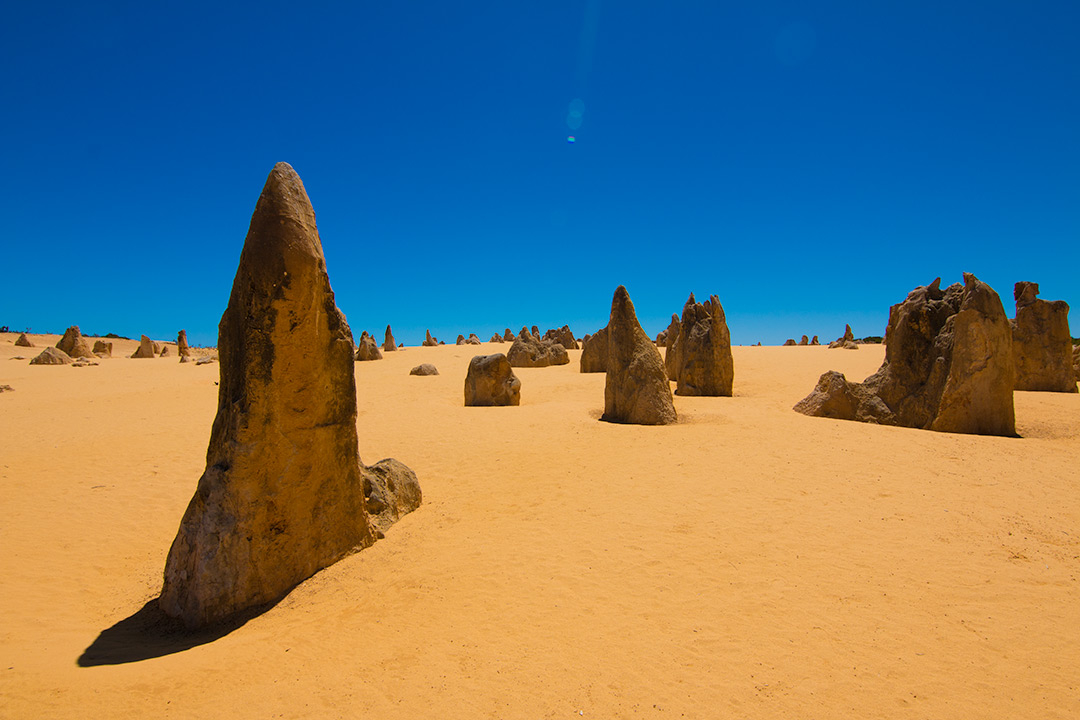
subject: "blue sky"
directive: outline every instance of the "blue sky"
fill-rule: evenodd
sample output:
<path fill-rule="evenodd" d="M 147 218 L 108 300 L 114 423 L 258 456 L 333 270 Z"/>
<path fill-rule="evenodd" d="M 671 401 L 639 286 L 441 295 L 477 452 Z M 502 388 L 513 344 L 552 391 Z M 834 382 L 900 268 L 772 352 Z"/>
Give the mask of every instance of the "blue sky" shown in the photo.
<path fill-rule="evenodd" d="M 1039 281 L 1043 297 L 1080 305 L 1080 2 L 560 2 L 399 2 L 211 4 L 105 3 L 10 4 L 0 25 L 0 129 L 3 135 L 0 324 L 56 333 L 75 323 L 88 332 L 171 338 L 183 326 L 195 343 L 213 344 L 254 204 L 273 163 L 287 160 L 301 174 L 315 208 L 333 287 L 356 335 L 392 324 L 399 339 L 418 344 L 426 327 L 449 341 L 461 332 L 569 324 L 579 336 L 605 324 L 614 287 L 626 284 L 647 332 L 660 331 L 690 292 L 721 297 L 736 344 L 775 343 L 805 333 L 833 340 L 850 321 L 857 336 L 883 333 L 889 306 L 940 274 L 947 285 L 969 270 L 996 288 L 1011 316 L 1014 281 Z"/>

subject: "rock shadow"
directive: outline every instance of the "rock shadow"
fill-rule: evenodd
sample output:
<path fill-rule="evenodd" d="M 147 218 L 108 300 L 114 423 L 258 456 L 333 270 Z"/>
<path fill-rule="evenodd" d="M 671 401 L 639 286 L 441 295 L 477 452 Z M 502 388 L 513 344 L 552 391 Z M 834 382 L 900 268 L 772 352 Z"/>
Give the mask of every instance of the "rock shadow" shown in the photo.
<path fill-rule="evenodd" d="M 182 621 L 169 617 L 161 610 L 156 596 L 133 614 L 101 632 L 91 645 L 84 651 L 77 661 L 77 666 L 86 667 L 132 663 L 177 653 L 217 640 L 242 626 L 248 621 L 272 608 L 276 603 L 253 608 L 214 625 L 194 630 L 187 629 Z"/>

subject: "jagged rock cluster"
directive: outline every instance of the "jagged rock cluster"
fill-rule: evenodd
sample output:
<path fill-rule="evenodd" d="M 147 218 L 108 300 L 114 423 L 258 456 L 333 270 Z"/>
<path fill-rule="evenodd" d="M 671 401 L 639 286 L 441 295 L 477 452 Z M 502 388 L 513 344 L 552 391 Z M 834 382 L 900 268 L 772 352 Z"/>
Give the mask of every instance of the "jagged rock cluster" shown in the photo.
<path fill-rule="evenodd" d="M 506 356 L 512 367 L 519 367 L 534 368 L 568 364 L 570 360 L 566 350 L 561 344 L 541 339 L 538 334 L 523 327 L 519 334 L 514 340 Z"/>
<path fill-rule="evenodd" d="M 684 306 L 678 331 L 668 348 L 665 360 L 665 368 L 668 378 L 677 383 L 676 394 L 690 396 L 731 396 L 733 383 L 733 360 L 730 342 L 730 336 L 725 314 L 717 296 L 713 295 L 704 303 L 697 303 L 692 292 Z"/>
<path fill-rule="evenodd" d="M 846 324 L 843 336 L 828 344 L 828 348 L 833 349 L 842 349 L 857 350 L 858 346 L 855 342 L 853 333 L 849 324 Z"/>
<path fill-rule="evenodd" d="M 521 382 L 514 374 L 507 356 L 501 353 L 490 355 L 476 356 L 470 361 L 464 386 L 464 406 L 516 406 L 520 404 L 520 396 Z"/>
<path fill-rule="evenodd" d="M 421 342 L 423 347 L 434 347 L 440 344 L 437 339 L 431 335 L 430 330 L 426 330 L 425 340 Z"/>
<path fill-rule="evenodd" d="M 277 600 L 313 573 L 372 543 L 390 521 L 420 504 L 421 494 L 414 474 L 398 462 L 384 461 L 368 469 L 361 464 L 357 446 L 357 414 L 352 333 L 334 301 L 313 211 L 302 183 L 291 167 L 281 162 L 271 172 L 254 211 L 229 300 L 219 326 L 220 381 L 218 409 L 207 450 L 207 464 L 169 552 L 159 604 L 164 612 L 195 628 Z"/>
<path fill-rule="evenodd" d="M 1049 301 L 1038 299 L 1039 288 L 1037 283 L 1021 281 L 1014 285 L 1014 296 L 1016 307 L 1016 318 L 1010 321 L 1013 343 L 1013 356 L 1016 378 L 1015 390 L 1077 393 L 1077 382 L 1073 366 L 1073 354 L 1068 320 L 1069 306 L 1065 301 Z"/>
<path fill-rule="evenodd" d="M 880 369 L 862 383 L 850 383 L 842 374 L 832 371 L 822 374 L 814 391 L 795 406 L 796 411 L 809 415 L 960 433 L 1015 436 L 1015 425 L 1012 390 L 1014 383 L 1011 331 L 1000 300 L 994 290 L 971 274 L 964 273 L 964 285 L 957 283 L 941 291 L 939 277 L 931 285 L 914 289 L 903 302 L 891 308 L 886 339 L 886 358 Z"/>
<path fill-rule="evenodd" d="M 579 350 L 579 345 L 568 325 L 565 325 L 557 329 L 549 329 L 543 336 L 542 341 L 545 341 L 561 345 L 567 350 Z"/>

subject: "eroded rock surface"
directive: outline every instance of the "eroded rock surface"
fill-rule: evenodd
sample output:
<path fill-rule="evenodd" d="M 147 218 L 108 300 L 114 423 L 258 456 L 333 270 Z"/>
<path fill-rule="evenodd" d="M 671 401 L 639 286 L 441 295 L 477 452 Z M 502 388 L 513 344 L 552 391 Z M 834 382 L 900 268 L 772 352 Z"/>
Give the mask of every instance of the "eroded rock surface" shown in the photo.
<path fill-rule="evenodd" d="M 72 326 L 66 329 L 64 336 L 58 342 L 56 347 L 72 359 L 83 358 L 93 358 L 94 356 L 91 348 L 88 342 L 82 335 L 79 326 Z"/>
<path fill-rule="evenodd" d="M 1016 318 L 1010 321 L 1013 343 L 1013 358 L 1016 376 L 1016 390 L 1077 393 L 1077 384 L 1072 365 L 1072 345 L 1068 320 L 1069 306 L 1065 301 L 1048 301 L 1037 298 L 1039 291 L 1037 282 L 1017 282 L 1014 287 L 1014 296 L 1016 303 Z"/>
<path fill-rule="evenodd" d="M 137 359 L 147 359 L 156 357 L 155 346 L 148 336 L 142 335 L 140 339 L 140 343 L 138 347 L 131 357 Z"/>
<path fill-rule="evenodd" d="M 355 361 L 371 361 L 384 359 L 382 353 L 372 337 L 368 336 L 362 336 L 354 357 Z"/>
<path fill-rule="evenodd" d="M 15 346 L 24 347 L 34 347 L 32 343 L 29 339 L 25 333 L 21 333 L 14 343 Z"/>
<path fill-rule="evenodd" d="M 62 365 L 71 364 L 75 361 L 61 349 L 54 347 L 47 347 L 38 355 L 29 361 L 29 365 Z"/>
<path fill-rule="evenodd" d="M 582 344 L 582 352 L 579 363 L 581 373 L 606 372 L 608 350 L 607 345 L 608 330 L 605 326 L 592 335 L 586 335 Z"/>
<path fill-rule="evenodd" d="M 732 396 L 733 378 L 733 359 L 730 342 L 730 334 L 725 314 L 717 296 L 713 294 L 705 303 L 697 303 L 692 293 L 683 309 L 678 338 L 677 358 L 678 368 L 676 374 L 677 387 L 675 393 L 684 396 Z"/>
<path fill-rule="evenodd" d="M 607 348 L 604 420 L 611 422 L 650 425 L 672 424 L 677 420 L 671 390 L 663 360 L 655 345 L 645 333 L 637 319 L 634 307 L 625 287 L 619 285 L 614 294 L 609 322 L 607 326 Z"/>
<path fill-rule="evenodd" d="M 521 332 L 514 341 L 506 355 L 512 367 L 536 368 L 568 364 L 570 359 L 565 348 L 560 344 L 542 340 L 523 327 Z"/>
<path fill-rule="evenodd" d="M 491 355 L 476 356 L 470 361 L 464 386 L 464 406 L 516 406 L 520 404 L 520 396 L 521 382 L 514 374 L 506 355 L 499 353 Z"/>

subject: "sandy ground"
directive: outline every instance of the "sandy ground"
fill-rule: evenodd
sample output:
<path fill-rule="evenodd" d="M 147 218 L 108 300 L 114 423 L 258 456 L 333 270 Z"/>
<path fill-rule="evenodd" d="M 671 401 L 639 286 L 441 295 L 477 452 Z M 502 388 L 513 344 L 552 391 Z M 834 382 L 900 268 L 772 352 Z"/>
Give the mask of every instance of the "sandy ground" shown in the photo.
<path fill-rule="evenodd" d="M 662 428 L 601 424 L 604 375 L 578 373 L 578 351 L 568 367 L 517 370 L 523 386 L 520 408 L 463 408 L 463 379 L 469 357 L 509 346 L 411 348 L 357 366 L 360 451 L 366 462 L 393 455 L 418 472 L 426 501 L 375 545 L 318 574 L 271 609 L 224 635 L 188 638 L 161 627 L 144 606 L 158 594 L 166 553 L 201 471 L 216 403 L 218 366 L 116 358 L 95 367 L 31 367 L 10 357 L 38 352 L 12 346 L 15 335 L 0 335 L 0 382 L 15 388 L 0 395 L 0 712 L 3 718 L 81 717 L 666 718 L 1080 718 L 1080 395 L 1016 393 L 1017 439 L 952 435 L 805 417 L 790 410 L 828 368 L 860 380 L 879 366 L 884 348 L 735 348 L 735 398 L 675 398 L 680 424 Z M 420 362 L 434 362 L 442 375 L 420 379 L 406 373 Z M 117 355 L 129 354 L 137 344 L 118 341 Z"/>

